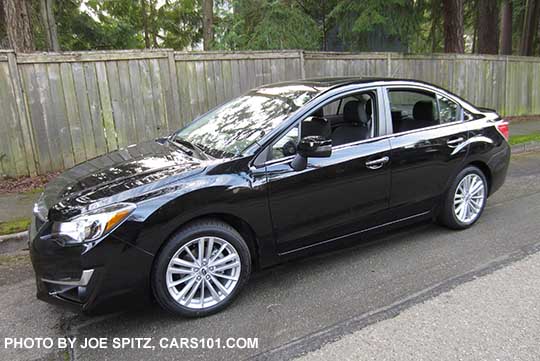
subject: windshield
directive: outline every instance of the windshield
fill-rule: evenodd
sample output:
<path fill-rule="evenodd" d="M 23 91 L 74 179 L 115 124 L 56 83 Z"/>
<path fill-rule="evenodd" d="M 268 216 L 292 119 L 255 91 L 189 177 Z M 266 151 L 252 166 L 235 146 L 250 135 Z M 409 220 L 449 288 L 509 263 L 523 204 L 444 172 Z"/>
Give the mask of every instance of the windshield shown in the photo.
<path fill-rule="evenodd" d="M 224 104 L 197 119 L 186 127 L 173 134 L 171 141 L 188 142 L 213 157 L 222 158 L 235 156 L 240 154 L 247 148 L 259 140 L 267 133 L 278 126 L 286 117 L 312 99 L 321 90 L 310 86 L 302 85 L 277 85 L 257 89 Z"/>

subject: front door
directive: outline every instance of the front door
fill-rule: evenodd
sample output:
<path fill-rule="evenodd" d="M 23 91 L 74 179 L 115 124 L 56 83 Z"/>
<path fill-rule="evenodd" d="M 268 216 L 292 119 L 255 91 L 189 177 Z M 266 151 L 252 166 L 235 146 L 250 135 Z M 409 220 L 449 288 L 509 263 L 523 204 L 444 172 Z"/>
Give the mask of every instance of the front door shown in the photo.
<path fill-rule="evenodd" d="M 340 118 L 332 128 L 333 151 L 330 158 L 309 158 L 307 168 L 300 171 L 293 170 L 290 165 L 291 157 L 270 161 L 266 166 L 269 195 L 269 204 L 278 252 L 282 254 L 309 247 L 324 242 L 328 242 L 373 226 L 376 222 L 376 216 L 388 208 L 390 183 L 390 141 L 386 138 L 378 136 L 378 125 L 381 118 L 378 107 L 379 103 L 376 90 L 358 94 L 358 100 L 352 100 L 342 116 L 317 111 L 318 116 L 332 116 L 332 119 Z M 276 143 L 277 147 L 289 143 L 296 133 L 294 129 L 281 140 Z M 368 126 L 373 130 L 368 132 L 353 128 L 357 126 Z M 360 116 L 360 123 L 368 119 L 369 124 L 358 124 L 355 117 Z M 353 139 L 352 134 L 358 134 L 359 139 Z"/>

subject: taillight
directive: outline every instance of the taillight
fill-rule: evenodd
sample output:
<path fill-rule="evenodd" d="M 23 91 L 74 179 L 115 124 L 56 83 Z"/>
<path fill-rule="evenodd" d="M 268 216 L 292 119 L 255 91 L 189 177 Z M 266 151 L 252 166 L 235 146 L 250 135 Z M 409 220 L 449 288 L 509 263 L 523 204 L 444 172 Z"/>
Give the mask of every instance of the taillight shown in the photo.
<path fill-rule="evenodd" d="M 507 121 L 503 120 L 499 122 L 498 122 L 496 126 L 499 131 L 504 137 L 507 141 L 509 138 L 509 124 Z"/>

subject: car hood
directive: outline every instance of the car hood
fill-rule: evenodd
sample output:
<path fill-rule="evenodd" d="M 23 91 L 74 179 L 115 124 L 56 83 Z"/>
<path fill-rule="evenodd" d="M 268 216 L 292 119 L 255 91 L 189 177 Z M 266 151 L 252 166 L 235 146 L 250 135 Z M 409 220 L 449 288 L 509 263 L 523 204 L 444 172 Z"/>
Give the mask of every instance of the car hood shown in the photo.
<path fill-rule="evenodd" d="M 72 217 L 85 211 L 102 207 L 117 202 L 132 200 L 171 184 L 191 174 L 201 172 L 210 162 L 191 157 L 183 151 L 165 140 L 156 140 L 142 143 L 127 147 L 84 162 L 66 171 L 49 183 L 35 208 L 35 212 L 43 219 L 50 218 L 54 220 Z"/>

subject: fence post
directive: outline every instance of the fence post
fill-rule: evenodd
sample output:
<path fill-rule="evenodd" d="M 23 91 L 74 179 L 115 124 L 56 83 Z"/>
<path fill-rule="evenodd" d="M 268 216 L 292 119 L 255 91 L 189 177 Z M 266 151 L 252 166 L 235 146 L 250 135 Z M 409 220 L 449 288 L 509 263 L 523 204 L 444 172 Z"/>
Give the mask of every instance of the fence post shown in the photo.
<path fill-rule="evenodd" d="M 508 67 L 509 60 L 509 56 L 505 54 L 505 76 L 504 87 L 505 91 L 504 96 L 504 115 L 509 115 L 509 108 L 508 110 L 509 104 L 509 65 Z"/>
<path fill-rule="evenodd" d="M 391 67 L 391 54 L 389 51 L 387 54 L 387 77 L 391 77 L 392 76 Z"/>
<path fill-rule="evenodd" d="M 15 52 L 10 52 L 7 54 L 8 64 L 12 87 L 17 107 L 18 120 L 23 140 L 26 157 L 26 164 L 28 169 L 29 175 L 33 176 L 37 175 L 35 154 L 34 150 L 35 150 L 32 128 L 30 121 L 29 113 L 27 109 L 22 83 L 18 68 L 17 59 Z"/>
<path fill-rule="evenodd" d="M 301 79 L 305 79 L 305 63 L 304 52 L 305 51 L 301 50 L 299 52 L 300 59 L 300 63 Z"/>

